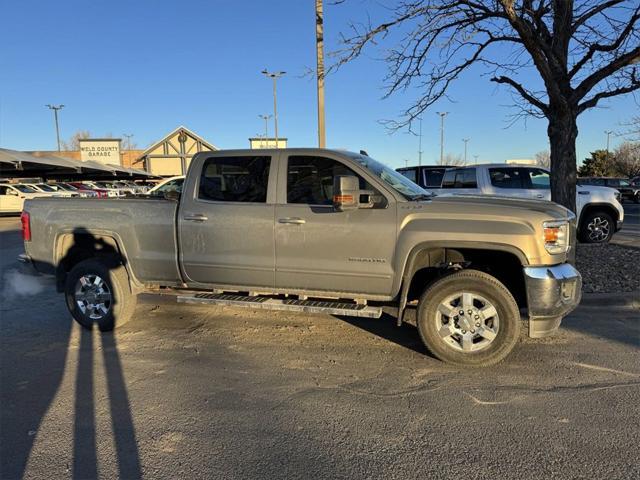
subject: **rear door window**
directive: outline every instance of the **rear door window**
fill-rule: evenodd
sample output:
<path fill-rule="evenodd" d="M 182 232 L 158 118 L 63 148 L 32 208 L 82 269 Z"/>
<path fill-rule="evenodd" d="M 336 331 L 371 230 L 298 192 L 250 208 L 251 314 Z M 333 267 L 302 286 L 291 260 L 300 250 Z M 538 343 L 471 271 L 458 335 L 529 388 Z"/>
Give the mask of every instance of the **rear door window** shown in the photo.
<path fill-rule="evenodd" d="M 432 188 L 440 188 L 442 184 L 443 179 L 446 169 L 428 169 L 424 170 L 424 184 L 427 188 L 431 187 Z"/>
<path fill-rule="evenodd" d="M 492 186 L 499 188 L 512 189 L 521 189 L 526 188 L 521 170 L 514 168 L 489 168 L 490 179 Z"/>
<path fill-rule="evenodd" d="M 454 188 L 458 189 L 463 188 L 477 188 L 476 172 L 475 168 L 466 168 L 464 169 L 449 170 L 445 172 L 442 181 L 442 188 Z"/>
<path fill-rule="evenodd" d="M 232 157 L 213 157 L 205 160 L 201 173 L 198 194 L 200 200 L 227 202 L 256 203 L 266 203 L 269 170 L 271 157 L 265 156 L 234 156 Z"/>
<path fill-rule="evenodd" d="M 525 179 L 528 184 L 525 188 L 546 190 L 550 189 L 550 179 L 549 174 L 547 171 L 537 168 L 529 168 L 525 169 L 528 177 Z"/>

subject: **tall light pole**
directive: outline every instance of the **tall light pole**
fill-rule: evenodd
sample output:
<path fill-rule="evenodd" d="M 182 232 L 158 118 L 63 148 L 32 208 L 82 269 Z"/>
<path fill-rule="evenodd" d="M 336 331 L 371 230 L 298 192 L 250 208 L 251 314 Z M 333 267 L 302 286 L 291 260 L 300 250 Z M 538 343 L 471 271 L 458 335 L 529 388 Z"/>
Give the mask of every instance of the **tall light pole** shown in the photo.
<path fill-rule="evenodd" d="M 445 116 L 450 112 L 436 112 L 440 117 L 441 121 L 440 138 L 440 164 L 443 164 L 444 158 L 444 120 Z"/>
<path fill-rule="evenodd" d="M 477 164 L 479 155 L 474 155 L 474 160 L 475 164 Z"/>
<path fill-rule="evenodd" d="M 609 154 L 610 140 L 610 135 L 615 132 L 606 130 L 604 132 L 607 136 L 606 144 L 606 148 L 607 158 Z"/>
<path fill-rule="evenodd" d="M 420 117 L 419 120 L 419 137 L 418 158 L 418 166 L 421 166 L 422 158 L 422 117 Z"/>
<path fill-rule="evenodd" d="M 127 138 L 127 150 L 131 151 L 131 147 L 132 143 L 131 139 L 135 135 L 131 134 L 123 133 L 123 137 Z"/>
<path fill-rule="evenodd" d="M 123 137 L 127 138 L 127 150 L 129 154 L 129 156 L 128 161 L 130 167 L 132 162 L 131 156 L 132 144 L 131 138 L 135 135 L 131 134 L 123 133 Z M 121 163 L 123 163 L 122 160 L 124 158 L 121 158 Z"/>
<path fill-rule="evenodd" d="M 58 117 L 58 111 L 65 107 L 64 106 L 63 104 L 57 105 L 47 104 L 45 106 L 54 111 L 55 127 L 56 127 L 57 149 L 59 153 L 61 151 L 60 144 L 59 126 Z"/>
<path fill-rule="evenodd" d="M 467 162 L 467 145 L 470 139 L 471 138 L 463 138 L 462 140 L 464 143 L 464 159 L 465 165 Z"/>
<path fill-rule="evenodd" d="M 286 72 L 282 71 L 274 72 L 270 72 L 264 69 L 261 73 L 268 77 L 272 79 L 273 83 L 273 90 L 274 112 L 274 118 L 275 140 L 275 145 L 278 149 L 278 126 L 277 107 L 277 103 L 276 82 L 279 77 L 283 76 Z"/>
<path fill-rule="evenodd" d="M 325 148 L 326 144 L 325 121 L 324 96 L 324 75 L 325 77 L 324 64 L 323 33 L 323 0 L 316 0 L 316 41 L 317 67 L 316 71 L 317 75 L 317 92 L 318 114 L 318 144 L 319 148 Z"/>
<path fill-rule="evenodd" d="M 259 114 L 258 117 L 264 120 L 265 124 L 265 129 L 264 136 L 266 145 L 268 148 L 268 121 L 271 117 L 272 119 L 272 115 L 267 115 Z"/>

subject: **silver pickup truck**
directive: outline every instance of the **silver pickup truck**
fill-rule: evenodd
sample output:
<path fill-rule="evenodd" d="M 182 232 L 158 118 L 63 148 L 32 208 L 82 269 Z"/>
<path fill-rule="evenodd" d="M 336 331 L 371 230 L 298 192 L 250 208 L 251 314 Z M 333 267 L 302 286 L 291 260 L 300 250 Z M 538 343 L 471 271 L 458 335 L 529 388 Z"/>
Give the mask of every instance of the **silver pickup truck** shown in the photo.
<path fill-rule="evenodd" d="M 460 365 L 481 366 L 494 364 L 506 357 L 519 339 L 522 311 L 529 319 L 529 336 L 539 337 L 551 334 L 581 299 L 581 277 L 571 264 L 575 251 L 575 217 L 566 209 L 548 201 L 489 197 L 434 197 L 398 173 L 363 153 L 318 149 L 289 149 L 281 150 L 237 150 L 200 153 L 193 158 L 181 193 L 172 192 L 165 198 L 81 199 L 39 199 L 26 201 L 22 219 L 25 253 L 22 259 L 41 272 L 55 274 L 72 316 L 83 326 L 108 331 L 130 319 L 140 292 L 174 291 L 178 302 L 348 315 L 376 318 L 389 309 L 401 325 L 406 308 L 415 308 L 418 331 L 429 351 L 442 360 Z"/>

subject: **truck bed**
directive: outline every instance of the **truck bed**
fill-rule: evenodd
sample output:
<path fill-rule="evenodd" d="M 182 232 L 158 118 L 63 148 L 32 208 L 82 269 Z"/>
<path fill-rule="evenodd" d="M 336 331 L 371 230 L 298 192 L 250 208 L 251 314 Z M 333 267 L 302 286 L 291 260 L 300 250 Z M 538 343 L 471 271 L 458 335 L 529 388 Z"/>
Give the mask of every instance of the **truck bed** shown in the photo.
<path fill-rule="evenodd" d="M 32 242 L 26 242 L 26 252 L 38 270 L 50 274 L 74 246 L 92 244 L 98 249 L 104 246 L 101 235 L 115 237 L 124 256 L 130 264 L 128 270 L 135 273 L 137 283 L 175 284 L 181 282 L 181 278 L 177 260 L 177 240 L 175 222 L 178 203 L 163 199 L 134 197 L 122 199 L 92 199 L 88 198 L 74 199 L 41 198 L 27 201 L 23 210 L 30 214 Z"/>

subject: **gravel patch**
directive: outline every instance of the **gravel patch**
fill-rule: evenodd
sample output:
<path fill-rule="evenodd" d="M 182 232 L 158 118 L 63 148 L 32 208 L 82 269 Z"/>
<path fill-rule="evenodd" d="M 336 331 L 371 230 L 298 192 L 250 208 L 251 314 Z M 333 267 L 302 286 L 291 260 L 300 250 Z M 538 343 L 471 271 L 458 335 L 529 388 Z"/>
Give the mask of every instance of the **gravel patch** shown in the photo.
<path fill-rule="evenodd" d="M 640 250 L 612 244 L 603 244 L 597 245 L 579 244 L 577 248 L 576 266 L 583 278 L 583 293 L 612 293 L 640 291 Z"/>

